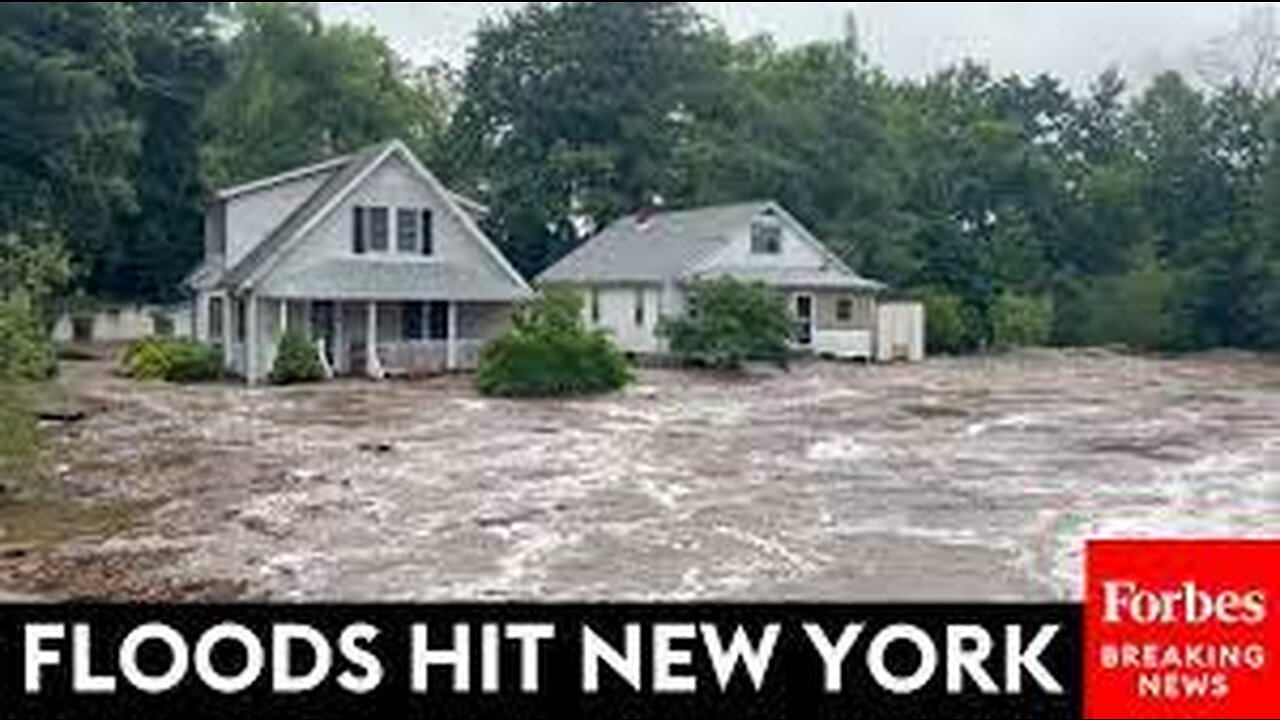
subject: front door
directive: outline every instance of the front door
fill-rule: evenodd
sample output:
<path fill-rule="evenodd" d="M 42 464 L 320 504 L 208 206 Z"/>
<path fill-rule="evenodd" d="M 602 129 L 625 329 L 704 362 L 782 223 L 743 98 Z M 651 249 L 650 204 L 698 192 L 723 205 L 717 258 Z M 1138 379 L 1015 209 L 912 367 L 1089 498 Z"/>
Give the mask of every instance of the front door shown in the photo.
<path fill-rule="evenodd" d="M 795 295 L 795 319 L 796 323 L 795 332 L 796 345 L 807 348 L 812 346 L 814 339 L 815 301 L 813 296 L 808 294 Z"/>

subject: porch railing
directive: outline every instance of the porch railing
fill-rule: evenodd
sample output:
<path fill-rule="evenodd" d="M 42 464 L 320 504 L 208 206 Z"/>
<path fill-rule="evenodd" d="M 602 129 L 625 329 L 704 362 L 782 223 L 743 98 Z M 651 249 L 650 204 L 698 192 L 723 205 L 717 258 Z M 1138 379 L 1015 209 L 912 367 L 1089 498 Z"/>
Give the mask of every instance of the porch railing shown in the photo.
<path fill-rule="evenodd" d="M 445 341 L 406 341 L 402 342 L 379 343 L 377 350 L 380 364 L 388 373 L 396 375 L 419 376 L 445 373 L 449 371 L 449 343 Z M 483 340 L 454 340 L 455 370 L 473 370 L 478 367 L 480 351 L 483 345 Z"/>

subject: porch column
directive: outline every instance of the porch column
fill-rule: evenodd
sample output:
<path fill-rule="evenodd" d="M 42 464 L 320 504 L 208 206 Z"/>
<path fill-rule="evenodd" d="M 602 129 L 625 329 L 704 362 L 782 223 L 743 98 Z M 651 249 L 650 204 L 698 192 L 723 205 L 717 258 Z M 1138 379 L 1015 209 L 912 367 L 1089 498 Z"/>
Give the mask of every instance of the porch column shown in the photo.
<path fill-rule="evenodd" d="M 279 302 L 279 333 L 281 337 L 288 333 L 290 321 L 289 316 L 290 304 L 288 300 L 281 299 Z"/>
<path fill-rule="evenodd" d="M 220 339 L 223 350 L 224 368 L 231 370 L 234 366 L 234 349 L 236 337 L 236 331 L 234 323 L 234 307 L 235 297 L 230 291 L 220 296 L 222 301 L 222 335 Z"/>
<path fill-rule="evenodd" d="M 247 380 L 251 385 L 259 382 L 259 304 L 257 294 L 249 293 L 245 295 L 246 329 L 246 359 L 245 363 Z"/>
<path fill-rule="evenodd" d="M 345 309 L 342 301 L 334 301 L 335 322 L 333 344 L 331 351 L 333 363 L 338 372 L 348 372 L 348 363 L 346 357 L 347 352 L 345 334 Z"/>
<path fill-rule="evenodd" d="M 458 368 L 457 338 L 459 325 L 459 308 L 457 302 L 451 301 L 448 304 L 446 369 L 451 372 L 456 371 Z"/>
<path fill-rule="evenodd" d="M 368 301 L 366 308 L 366 373 L 369 378 L 380 379 L 379 366 L 377 355 L 378 311 L 378 304 L 374 301 Z"/>

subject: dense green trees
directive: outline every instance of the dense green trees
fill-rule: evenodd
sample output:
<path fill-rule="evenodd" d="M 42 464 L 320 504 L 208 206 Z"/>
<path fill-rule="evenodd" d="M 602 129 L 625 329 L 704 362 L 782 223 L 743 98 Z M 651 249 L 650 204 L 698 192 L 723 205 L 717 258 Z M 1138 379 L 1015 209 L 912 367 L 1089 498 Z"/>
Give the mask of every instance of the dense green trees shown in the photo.
<path fill-rule="evenodd" d="M 578 242 L 580 227 L 606 222 L 675 190 L 676 151 L 694 119 L 687 113 L 696 96 L 708 83 L 709 62 L 700 20 L 686 3 L 658 2 L 594 3 L 531 4 L 500 22 L 482 26 L 465 78 L 462 99 L 451 135 L 454 175 L 487 192 L 495 213 L 494 231 L 505 238 L 507 251 L 519 269 L 532 274 L 543 269 Z"/>
<path fill-rule="evenodd" d="M 205 177 L 216 186 L 254 179 L 397 137 L 427 156 L 434 155 L 446 125 L 450 103 L 447 86 L 434 73 L 412 69 L 372 32 L 348 26 L 325 27 L 313 3 L 237 3 L 237 12 L 231 19 L 235 34 L 225 50 L 229 78 L 208 104 Z"/>
<path fill-rule="evenodd" d="M 30 236 L 63 235 L 77 259 L 89 267 L 109 252 L 114 218 L 130 209 L 133 200 L 128 163 L 136 154 L 137 129 L 124 107 L 124 97 L 137 80 L 129 45 L 128 10 L 118 3 L 28 3 L 0 3 L 0 235 Z"/>
<path fill-rule="evenodd" d="M 200 258 L 204 195 L 207 189 L 325 158 L 391 137 L 401 137 L 426 154 L 435 153 L 453 102 L 440 73 L 410 68 L 371 32 L 348 27 L 324 28 L 312 3 L 235 3 L 135 3 L 0 3 L 0 234 L 62 237 L 75 262 L 77 288 L 91 296 L 123 299 L 172 300 L 179 296 L 181 280 Z"/>
<path fill-rule="evenodd" d="M 180 282 L 202 256 L 201 244 L 192 240 L 203 233 L 201 164 L 202 125 L 207 98 L 222 80 L 223 56 L 215 21 L 226 12 L 227 3 L 181 2 L 126 2 L 135 80 L 124 97 L 124 110 L 133 118 L 139 133 L 137 152 L 130 164 L 128 177 L 134 192 L 133 208 L 113 225 L 114 236 L 108 250 L 100 254 L 84 278 L 91 293 L 115 297 L 140 297 L 169 300 L 178 298 Z"/>
<path fill-rule="evenodd" d="M 24 242 L 65 242 L 78 272 L 75 285 L 93 295 L 168 299 L 198 257 L 202 193 L 208 188 L 267 174 L 394 136 L 405 138 L 458 188 L 471 191 L 494 207 L 489 229 L 521 269 L 533 275 L 603 224 L 650 202 L 678 206 L 766 197 L 780 200 L 857 267 L 927 301 L 937 314 L 935 347 L 961 351 L 1009 343 L 1009 335 L 1042 339 L 1063 344 L 1124 343 L 1144 348 L 1277 347 L 1280 343 L 1280 110 L 1275 93 L 1280 61 L 1253 50 L 1277 46 L 1276 14 L 1257 14 L 1236 36 L 1206 45 L 1206 82 L 1168 72 L 1144 87 L 1128 87 L 1118 72 L 1106 72 L 1085 92 L 1071 93 L 1052 77 L 996 77 L 978 63 L 961 64 L 919 81 L 888 78 L 862 53 L 853 21 L 842 40 L 784 49 L 765 37 L 736 42 L 685 3 L 532 3 L 482 27 L 465 71 L 412 68 L 368 30 L 323 24 L 314 3 L 5 3 L 0 6 L 0 235 Z"/>

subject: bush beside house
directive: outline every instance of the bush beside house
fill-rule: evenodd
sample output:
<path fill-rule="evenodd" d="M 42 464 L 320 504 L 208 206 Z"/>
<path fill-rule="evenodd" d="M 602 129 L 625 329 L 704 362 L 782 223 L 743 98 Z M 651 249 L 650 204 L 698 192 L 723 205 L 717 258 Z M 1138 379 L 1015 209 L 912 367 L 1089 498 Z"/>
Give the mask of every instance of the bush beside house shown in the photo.
<path fill-rule="evenodd" d="M 326 379 L 326 372 L 319 356 L 318 349 L 302 333 L 291 331 L 284 334 L 280 341 L 277 356 L 269 380 L 274 385 L 290 385 L 320 382 Z"/>
<path fill-rule="evenodd" d="M 138 381 L 163 381 L 185 384 L 219 381 L 224 375 L 221 356 L 215 348 L 195 342 L 152 338 L 132 344 L 122 357 L 122 371 L 126 376 Z"/>
<path fill-rule="evenodd" d="M 792 319 L 783 299 L 778 293 L 761 283 L 745 283 L 730 277 L 697 283 L 689 291 L 686 313 L 682 317 L 665 319 L 659 331 L 668 340 L 671 353 L 688 364 L 705 367 L 725 369 L 739 369 L 747 362 L 771 362 L 785 364 L 789 355 L 793 329 Z"/>
<path fill-rule="evenodd" d="M 554 291 L 516 312 L 510 332 L 485 346 L 481 355 L 477 378 L 477 387 L 485 395 L 514 398 L 576 396 L 608 393 L 625 387 L 632 379 L 632 372 L 625 358 L 606 335 L 586 329 L 582 316 L 582 301 L 576 294 Z"/>

